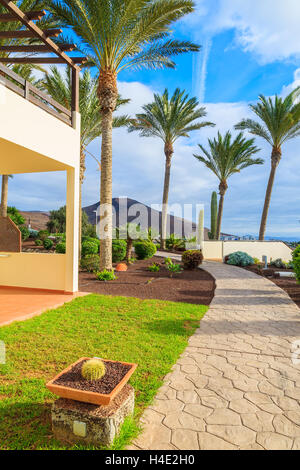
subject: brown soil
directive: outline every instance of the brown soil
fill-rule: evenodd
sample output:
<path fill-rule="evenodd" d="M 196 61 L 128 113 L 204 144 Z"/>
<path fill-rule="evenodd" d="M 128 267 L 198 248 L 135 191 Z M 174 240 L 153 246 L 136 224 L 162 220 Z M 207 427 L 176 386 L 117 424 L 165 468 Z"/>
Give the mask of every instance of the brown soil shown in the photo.
<path fill-rule="evenodd" d="M 93 273 L 80 272 L 79 277 L 79 287 L 80 291 L 118 296 L 133 297 L 143 299 L 155 299 L 196 304 L 210 305 L 214 294 L 215 286 L 215 282 L 211 275 L 201 269 L 197 269 L 193 271 L 183 271 L 179 274 L 174 274 L 172 279 L 164 264 L 163 258 L 155 257 L 149 260 L 137 261 L 133 264 L 129 266 L 127 272 L 116 273 L 118 280 L 107 282 L 101 282 L 96 279 Z M 160 272 L 156 273 L 149 272 L 147 268 L 155 262 L 161 265 Z M 178 263 L 178 261 L 173 262 Z"/>
<path fill-rule="evenodd" d="M 95 381 L 88 381 L 83 378 L 81 374 L 81 370 L 82 366 L 85 361 L 81 361 L 75 365 L 67 372 L 62 375 L 53 383 L 74 389 L 98 393 L 105 394 L 110 394 L 120 382 L 129 370 L 131 366 L 123 364 L 119 362 L 114 362 L 104 361 L 106 372 L 102 379 Z"/>
<path fill-rule="evenodd" d="M 280 278 L 275 276 L 275 273 L 279 271 L 293 272 L 292 269 L 283 270 L 272 266 L 268 266 L 268 270 L 261 271 L 257 266 L 250 266 L 245 268 L 243 268 L 260 275 L 261 275 L 267 278 L 273 282 L 278 286 L 284 290 L 296 304 L 300 307 L 300 286 L 295 279 L 289 278 Z"/>

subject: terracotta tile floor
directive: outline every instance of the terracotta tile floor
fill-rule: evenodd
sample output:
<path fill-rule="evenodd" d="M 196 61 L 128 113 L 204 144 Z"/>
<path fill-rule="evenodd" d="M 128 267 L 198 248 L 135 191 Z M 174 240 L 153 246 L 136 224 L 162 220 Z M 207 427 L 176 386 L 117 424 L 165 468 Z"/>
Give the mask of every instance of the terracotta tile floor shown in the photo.
<path fill-rule="evenodd" d="M 57 308 L 65 303 L 70 301 L 79 296 L 87 295 L 86 293 L 80 292 L 72 295 L 48 291 L 22 288 L 12 288 L 0 287 L 0 326 L 11 323 L 17 320 L 24 320 L 43 313 L 45 310 Z"/>

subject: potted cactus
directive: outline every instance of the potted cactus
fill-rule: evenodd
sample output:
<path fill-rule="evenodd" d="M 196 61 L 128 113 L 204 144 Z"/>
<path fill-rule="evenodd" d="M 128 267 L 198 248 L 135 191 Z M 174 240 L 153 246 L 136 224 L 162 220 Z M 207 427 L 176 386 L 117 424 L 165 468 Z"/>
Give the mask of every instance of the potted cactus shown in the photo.
<path fill-rule="evenodd" d="M 136 369 L 137 364 L 114 361 L 97 358 L 89 358 L 83 357 L 58 374 L 55 378 L 48 382 L 46 386 L 51 392 L 61 397 L 77 401 L 99 405 L 109 405 L 112 400 L 122 389 Z"/>

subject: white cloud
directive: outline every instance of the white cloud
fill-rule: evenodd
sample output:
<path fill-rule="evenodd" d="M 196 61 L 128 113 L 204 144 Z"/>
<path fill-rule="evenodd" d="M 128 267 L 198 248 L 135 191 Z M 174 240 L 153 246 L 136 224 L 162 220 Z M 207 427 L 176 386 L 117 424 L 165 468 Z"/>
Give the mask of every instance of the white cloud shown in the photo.
<path fill-rule="evenodd" d="M 264 63 L 293 58 L 299 58 L 300 54 L 300 0 L 210 0 L 197 0 L 197 10 L 194 14 L 187 17 L 186 22 L 194 29 L 196 36 L 198 36 L 199 26 L 205 31 L 211 34 L 215 34 L 225 30 L 234 29 L 236 32 L 236 43 L 246 51 L 256 54 L 259 60 Z"/>

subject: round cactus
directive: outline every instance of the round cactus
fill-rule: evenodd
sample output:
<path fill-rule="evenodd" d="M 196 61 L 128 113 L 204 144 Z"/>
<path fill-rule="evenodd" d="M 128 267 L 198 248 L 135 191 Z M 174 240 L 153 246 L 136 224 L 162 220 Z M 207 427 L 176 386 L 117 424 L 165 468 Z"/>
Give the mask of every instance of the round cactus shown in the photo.
<path fill-rule="evenodd" d="M 105 366 L 102 360 L 94 358 L 87 361 L 83 364 L 81 371 L 82 377 L 86 380 L 91 381 L 95 381 L 99 380 L 104 376 L 106 371 Z"/>

